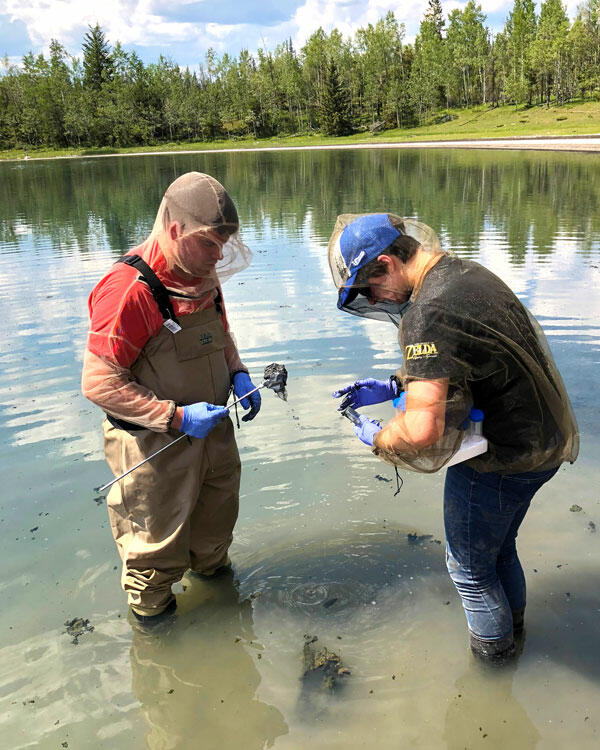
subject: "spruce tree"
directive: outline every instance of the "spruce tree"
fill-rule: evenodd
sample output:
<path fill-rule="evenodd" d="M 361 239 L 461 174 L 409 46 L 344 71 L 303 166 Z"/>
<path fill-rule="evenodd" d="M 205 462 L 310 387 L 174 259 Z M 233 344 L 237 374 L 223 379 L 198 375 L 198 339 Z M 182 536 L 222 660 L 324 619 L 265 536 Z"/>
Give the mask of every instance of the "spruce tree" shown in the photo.
<path fill-rule="evenodd" d="M 106 41 L 104 33 L 98 23 L 94 27 L 88 26 L 88 32 L 86 33 L 82 47 L 83 51 L 84 81 L 85 85 L 97 91 L 101 88 L 103 82 L 112 78 L 112 74 L 113 68 L 109 45 Z"/>
<path fill-rule="evenodd" d="M 429 0 L 427 9 L 424 15 L 424 20 L 432 23 L 439 38 L 442 39 L 445 24 L 441 4 L 441 0 Z"/>
<path fill-rule="evenodd" d="M 330 58 L 326 68 L 320 112 L 320 121 L 321 131 L 327 135 L 347 135 L 353 132 L 350 110 L 350 104 L 348 92 L 340 79 L 337 67 L 334 60 Z"/>

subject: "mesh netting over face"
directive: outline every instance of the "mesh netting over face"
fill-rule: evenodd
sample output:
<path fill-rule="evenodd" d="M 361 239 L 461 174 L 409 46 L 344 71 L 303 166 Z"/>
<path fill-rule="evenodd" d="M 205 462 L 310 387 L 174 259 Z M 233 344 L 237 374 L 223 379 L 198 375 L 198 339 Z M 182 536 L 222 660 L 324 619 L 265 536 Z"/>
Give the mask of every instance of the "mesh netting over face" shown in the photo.
<path fill-rule="evenodd" d="M 539 324 L 504 282 L 483 266 L 441 251 L 434 232 L 424 225 L 383 213 L 339 217 L 329 244 L 329 263 L 338 294 L 338 308 L 357 315 L 396 322 L 403 364 L 395 375 L 405 395 L 403 405 L 375 438 L 376 451 L 387 463 L 420 472 L 434 472 L 445 466 L 461 446 L 472 427 L 468 419 L 472 406 L 483 412 L 482 433 L 489 443 L 487 451 L 469 460 L 469 465 L 480 472 L 492 471 L 506 474 L 546 470 L 566 461 L 574 461 L 578 452 L 578 429 L 568 396 Z M 391 245 L 398 250 L 395 257 L 384 262 L 376 259 L 389 254 Z M 406 235 L 414 238 L 417 244 L 403 240 Z M 371 413 L 367 416 L 377 417 L 376 406 Z"/>
<path fill-rule="evenodd" d="M 238 230 L 239 224 L 237 211 L 233 202 L 224 187 L 215 179 L 209 175 L 197 172 L 190 172 L 179 177 L 168 187 L 158 210 L 151 236 L 158 238 L 161 248 L 170 267 L 196 279 L 203 279 L 203 283 L 190 283 L 190 293 L 197 293 L 217 281 L 222 282 L 248 266 L 253 254 L 242 241 Z"/>
<path fill-rule="evenodd" d="M 376 263 L 378 256 L 389 251 L 391 246 L 403 257 L 414 252 L 416 246 L 433 258 L 442 252 L 436 234 L 431 228 L 416 220 L 382 213 L 378 214 L 345 214 L 338 216 L 335 227 L 328 244 L 328 256 L 330 268 L 335 286 L 338 291 L 338 308 L 359 316 L 392 322 L 397 326 L 409 303 L 411 289 L 402 290 L 404 294 L 393 295 L 397 299 L 380 299 L 376 301 L 369 295 L 370 287 L 364 272 L 366 267 Z"/>

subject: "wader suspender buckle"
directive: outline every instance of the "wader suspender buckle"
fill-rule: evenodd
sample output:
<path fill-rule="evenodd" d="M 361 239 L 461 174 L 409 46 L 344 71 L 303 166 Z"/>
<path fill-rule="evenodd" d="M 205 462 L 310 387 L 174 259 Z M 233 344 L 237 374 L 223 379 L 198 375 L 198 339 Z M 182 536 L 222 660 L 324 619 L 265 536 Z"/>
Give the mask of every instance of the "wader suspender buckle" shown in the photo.
<path fill-rule="evenodd" d="M 167 329 L 173 333 L 177 333 L 181 328 L 175 315 L 168 291 L 148 264 L 139 255 L 126 255 L 119 258 L 117 262 L 122 262 L 135 268 L 139 271 L 144 280 L 148 285 L 164 320 L 163 324 Z"/>

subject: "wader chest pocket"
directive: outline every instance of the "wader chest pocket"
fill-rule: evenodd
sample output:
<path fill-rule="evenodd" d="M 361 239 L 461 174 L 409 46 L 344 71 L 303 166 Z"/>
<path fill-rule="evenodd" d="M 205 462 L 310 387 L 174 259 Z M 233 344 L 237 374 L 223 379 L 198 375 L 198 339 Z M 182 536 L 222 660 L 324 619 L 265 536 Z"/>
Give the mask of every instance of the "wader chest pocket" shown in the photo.
<path fill-rule="evenodd" d="M 178 360 L 183 361 L 205 356 L 224 349 L 225 345 L 225 332 L 220 318 L 212 321 L 203 323 L 198 325 L 183 329 L 173 336 Z"/>

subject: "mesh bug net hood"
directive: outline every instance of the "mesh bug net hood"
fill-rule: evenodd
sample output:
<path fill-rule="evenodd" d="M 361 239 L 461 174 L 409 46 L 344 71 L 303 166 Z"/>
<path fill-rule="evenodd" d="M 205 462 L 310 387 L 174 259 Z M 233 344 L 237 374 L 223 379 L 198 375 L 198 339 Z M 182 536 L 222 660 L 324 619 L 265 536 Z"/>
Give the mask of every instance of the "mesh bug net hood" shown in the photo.
<path fill-rule="evenodd" d="M 192 172 L 179 176 L 167 189 L 158 210 L 152 231 L 140 245 L 130 250 L 127 254 L 140 256 L 159 278 L 167 290 L 176 315 L 180 317 L 211 308 L 219 301 L 224 330 L 224 354 L 229 372 L 245 369 L 240 359 L 235 340 L 228 324 L 220 287 L 222 282 L 248 266 L 252 254 L 240 238 L 237 210 L 229 194 L 217 180 L 206 174 Z M 87 397 L 113 416 L 158 431 L 166 431 L 175 406 L 173 401 L 157 397 L 153 391 L 136 380 L 131 369 L 142 356 L 146 344 L 162 330 L 163 320 L 155 300 L 146 294 L 140 274 L 117 262 L 96 286 L 90 298 L 91 321 L 82 384 Z"/>
<path fill-rule="evenodd" d="M 224 187 L 212 176 L 198 172 L 190 172 L 180 176 L 169 185 L 159 207 L 150 238 L 159 238 L 162 251 L 169 266 L 179 268 L 189 275 L 204 280 L 193 287 L 208 287 L 217 280 L 221 283 L 248 266 L 253 255 L 239 235 L 239 221 L 236 207 Z M 202 261 L 200 245 L 207 242 L 220 246 L 222 257 L 208 269 Z M 164 239 L 173 221 L 178 223 L 178 237 L 174 240 Z"/>
<path fill-rule="evenodd" d="M 426 225 L 414 219 L 402 218 L 390 213 L 374 213 L 370 214 L 345 214 L 338 216 L 335 227 L 328 244 L 328 258 L 333 281 L 338 291 L 338 308 L 354 315 L 393 323 L 397 326 L 410 303 L 408 299 L 369 301 L 369 287 L 364 269 L 393 245 L 400 243 L 411 245 L 410 240 L 433 257 L 441 252 L 439 241 L 434 231 Z"/>

